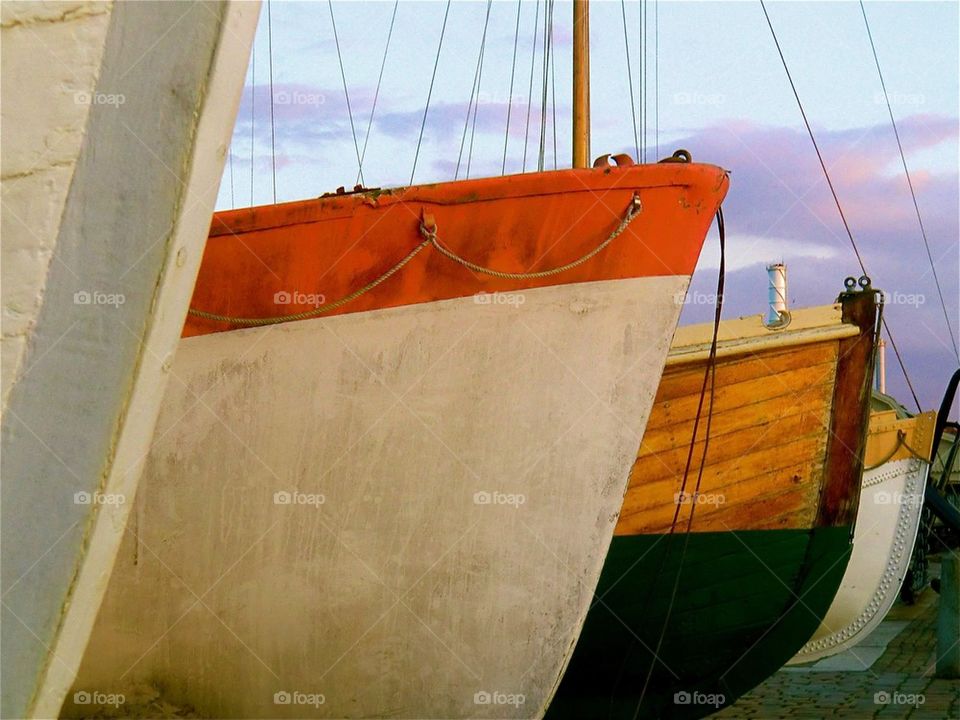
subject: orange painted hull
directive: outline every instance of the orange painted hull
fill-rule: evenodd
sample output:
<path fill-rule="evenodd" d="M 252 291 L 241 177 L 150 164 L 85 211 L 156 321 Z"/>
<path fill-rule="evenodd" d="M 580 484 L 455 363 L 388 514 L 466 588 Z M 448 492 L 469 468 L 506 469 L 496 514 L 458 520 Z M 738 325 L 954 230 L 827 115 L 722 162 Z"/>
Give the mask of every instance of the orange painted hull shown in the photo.
<path fill-rule="evenodd" d="M 636 195 L 643 208 L 622 234 L 589 260 L 561 273 L 545 277 L 503 278 L 475 272 L 428 246 L 387 281 L 324 316 L 372 310 L 465 297 L 481 292 L 507 292 L 562 284 L 654 276 L 689 276 L 695 267 L 707 229 L 728 188 L 727 173 L 719 167 L 697 164 L 667 163 L 654 165 L 559 171 L 326 196 L 318 199 L 216 213 L 191 304 L 192 309 L 229 317 L 264 318 L 288 316 L 342 299 L 384 274 L 423 242 L 421 219 L 429 214 L 435 219 L 438 241 L 456 254 L 478 265 L 510 273 L 533 273 L 565 265 L 593 251 L 616 229 Z M 233 329 L 235 324 L 189 315 L 183 335 L 192 336 Z"/>

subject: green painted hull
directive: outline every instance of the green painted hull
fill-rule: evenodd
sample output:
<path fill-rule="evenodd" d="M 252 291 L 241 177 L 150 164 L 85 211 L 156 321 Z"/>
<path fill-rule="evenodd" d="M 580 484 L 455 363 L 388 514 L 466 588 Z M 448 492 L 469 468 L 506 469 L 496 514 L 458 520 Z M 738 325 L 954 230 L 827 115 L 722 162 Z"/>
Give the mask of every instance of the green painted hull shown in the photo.
<path fill-rule="evenodd" d="M 850 553 L 851 527 L 827 527 L 808 530 L 770 530 L 691 534 L 688 541 L 684 534 L 619 536 L 613 539 L 586 622 L 565 676 L 547 713 L 547 718 L 696 718 L 705 716 L 730 703 L 774 673 L 812 636 L 840 585 Z M 682 555 L 682 570 L 669 619 L 664 628 Z M 654 649 L 660 644 L 659 659 L 647 680 Z"/>

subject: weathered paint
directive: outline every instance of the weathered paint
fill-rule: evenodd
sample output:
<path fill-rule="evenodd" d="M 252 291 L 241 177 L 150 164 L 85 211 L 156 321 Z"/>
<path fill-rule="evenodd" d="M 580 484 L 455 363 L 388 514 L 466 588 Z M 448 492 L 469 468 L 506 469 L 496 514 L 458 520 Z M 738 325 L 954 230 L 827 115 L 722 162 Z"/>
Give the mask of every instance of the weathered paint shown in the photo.
<path fill-rule="evenodd" d="M 527 289 L 518 305 L 479 304 L 469 297 L 183 339 L 137 500 L 136 520 L 125 541 L 75 689 L 131 693 L 138 684 L 153 684 L 168 701 L 212 717 L 535 717 L 542 713 L 572 649 L 596 584 L 680 307 L 673 299 L 686 289 L 687 277 L 652 277 Z M 324 694 L 320 706 L 274 704 L 275 693 Z M 523 694 L 523 704 L 477 703 L 478 693 Z M 276 504 L 274 494 L 286 492 L 316 504 Z"/>
<path fill-rule="evenodd" d="M 466 297 L 479 293 L 514 292 L 551 285 L 637 277 L 689 276 L 695 267 L 703 239 L 728 188 L 726 172 L 716 166 L 677 163 L 614 168 L 607 174 L 598 170 L 566 170 L 409 187 L 388 194 L 356 193 L 219 213 L 215 216 L 192 303 L 193 309 L 230 317 L 255 318 L 291 315 L 342 299 L 378 278 L 425 241 L 419 227 L 427 215 L 434 219 L 439 244 L 478 265 L 522 277 L 497 277 L 467 268 L 428 245 L 389 280 L 324 316 Z M 536 277 L 530 274 L 562 267 L 597 249 L 618 226 L 637 197 L 642 209 L 615 240 L 581 264 L 559 273 Z M 230 329 L 230 324 L 191 316 L 184 331 L 188 336 Z M 676 201 L 685 195 L 704 200 L 703 211 L 687 210 Z"/>
<path fill-rule="evenodd" d="M 77 162 L 98 77 L 112 9 L 112 2 L 26 2 L 0 4 L 0 59 L 2 63 L 2 84 L 0 88 L 0 129 L 3 214 L 0 218 L 2 269 L 2 341 L 0 345 L 0 401 L 5 409 L 10 388 L 20 372 L 42 302 L 69 187 Z"/>
<path fill-rule="evenodd" d="M 237 108 L 258 8 L 255 4 L 141 2 L 116 4 L 4 4 L 4 161 L 10 136 L 24 141 L 14 154 L 17 177 L 4 179 L 5 262 L 8 187 L 24 226 L 40 230 L 32 244 L 16 234 L 12 252 L 42 259 L 4 294 L 5 324 L 16 296 L 26 298 L 15 326 L 12 355 L 24 354 L 16 380 L 9 385 L 2 430 L 3 717 L 54 717 L 73 680 L 114 561 L 147 449 L 201 255 Z M 88 105 L 79 114 L 69 106 L 75 92 L 88 93 Z M 76 84 L 53 81 L 76 65 Z M 19 80 L 7 74 L 28 68 L 31 76 Z"/>

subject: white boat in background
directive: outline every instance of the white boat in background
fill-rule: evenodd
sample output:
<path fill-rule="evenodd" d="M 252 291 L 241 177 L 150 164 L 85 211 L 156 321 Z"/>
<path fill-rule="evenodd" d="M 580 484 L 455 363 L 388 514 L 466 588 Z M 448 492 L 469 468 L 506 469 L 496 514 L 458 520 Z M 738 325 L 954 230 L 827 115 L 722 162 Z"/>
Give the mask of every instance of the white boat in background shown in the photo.
<path fill-rule="evenodd" d="M 17 2 L 2 5 L 3 380 L 2 387 L 2 717 L 55 718 L 75 676 L 120 545 L 202 255 L 238 106 L 259 8 L 257 3 L 195 3 Z"/>
<path fill-rule="evenodd" d="M 914 416 L 898 416 L 896 409 L 871 412 L 858 514 L 854 530 L 853 549 L 841 586 L 816 633 L 787 664 L 811 663 L 852 648 L 869 635 L 881 622 L 897 598 L 908 570 L 922 515 L 936 415 L 933 411 Z"/>

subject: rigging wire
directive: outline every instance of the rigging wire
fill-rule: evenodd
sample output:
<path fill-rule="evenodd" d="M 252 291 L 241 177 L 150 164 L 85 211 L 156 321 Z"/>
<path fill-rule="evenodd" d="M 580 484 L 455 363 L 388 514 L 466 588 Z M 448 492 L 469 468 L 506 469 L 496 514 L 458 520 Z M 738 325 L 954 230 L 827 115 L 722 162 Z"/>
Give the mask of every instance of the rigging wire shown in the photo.
<path fill-rule="evenodd" d="M 553 19 L 553 0 L 545 0 L 544 12 L 545 16 L 542 73 L 542 85 L 540 113 L 540 137 L 538 163 L 538 171 L 542 172 L 544 168 L 546 141 L 546 128 L 548 93 L 548 81 L 551 50 L 551 42 Z"/>
<path fill-rule="evenodd" d="M 399 0 L 395 0 L 385 46 L 374 97 L 367 128 L 365 134 L 360 160 L 361 168 L 365 157 L 380 90 L 393 31 L 399 3 Z M 361 177 L 359 169 L 355 184 L 360 183 Z"/>
<path fill-rule="evenodd" d="M 229 150 L 228 163 L 229 169 L 230 187 L 231 209 L 236 209 L 234 179 L 234 158 L 232 148 L 232 142 Z"/>
<path fill-rule="evenodd" d="M 623 25 L 625 50 L 630 100 L 631 113 L 632 117 L 637 161 L 641 162 L 640 153 L 639 138 L 635 97 L 632 76 L 632 65 L 628 39 L 628 30 L 625 6 L 625 0 L 621 0 L 621 10 Z"/>
<path fill-rule="evenodd" d="M 506 122 L 504 145 L 501 175 L 505 175 L 505 171 L 512 109 L 513 96 L 517 54 L 522 3 L 523 0 L 518 0 L 517 5 L 517 9 L 515 33 L 511 71 L 509 97 Z"/>
<path fill-rule="evenodd" d="M 271 0 L 267 0 L 268 55 L 270 106 L 271 151 L 272 173 L 272 181 L 273 203 L 277 203 L 276 176 L 276 147 L 274 106 L 275 102 L 274 93 L 274 84 L 272 42 L 272 29 Z"/>
<path fill-rule="evenodd" d="M 685 558 L 691 534 L 691 530 L 705 468 L 713 418 L 718 337 L 723 303 L 725 280 L 725 227 L 722 208 L 718 208 L 716 215 L 720 249 L 720 262 L 718 274 L 715 315 L 710 349 L 705 369 L 686 462 L 677 503 L 670 529 L 668 544 L 663 555 L 655 578 L 659 579 L 667 556 L 670 554 L 672 541 L 684 498 L 691 498 L 691 506 L 684 533 L 684 539 L 667 610 L 634 714 L 634 720 L 638 717 L 662 646 L 675 602 Z M 708 405 L 703 447 L 700 458 L 695 488 L 692 496 L 685 494 L 692 463 L 709 379 L 710 397 Z"/>
<path fill-rule="evenodd" d="M 470 143 L 467 161 L 466 177 L 469 178 L 475 137 L 477 118 L 479 110 L 482 81 L 483 65 L 485 54 L 485 46 L 487 30 L 492 4 L 492 0 L 488 0 L 488 3 L 480 53 L 478 73 L 476 88 L 477 98 L 474 104 L 474 110 Z"/>
<path fill-rule="evenodd" d="M 759 1 L 764 14 L 790 85 L 799 108 L 809 137 L 814 148 L 843 225 L 863 274 L 868 275 L 860 252 L 848 223 L 832 181 L 803 106 L 769 15 L 764 0 Z M 917 407 L 921 410 L 920 404 L 887 321 L 883 317 L 882 322 L 890 340 L 900 367 Z"/>
<path fill-rule="evenodd" d="M 492 0 L 488 0 L 487 4 L 484 27 L 478 52 L 477 62 L 473 81 L 469 98 L 455 174 L 455 179 L 459 178 L 459 171 L 461 164 L 464 149 L 466 144 L 466 140 L 471 121 L 471 113 L 473 110 L 475 116 L 475 107 L 474 100 L 477 99 L 477 104 L 479 104 L 479 86 L 482 68 L 486 37 L 492 3 Z"/>
<path fill-rule="evenodd" d="M 655 62 L 654 77 L 654 89 L 655 97 L 654 120 L 655 127 L 654 129 L 655 149 L 654 160 L 660 157 L 659 142 L 659 0 L 654 0 L 654 58 Z"/>
<path fill-rule="evenodd" d="M 423 137 L 428 112 L 437 71 L 450 8 L 452 0 L 447 0 L 445 12 L 432 75 L 418 139 L 411 173 L 410 184 L 413 184 L 415 172 Z"/>
<path fill-rule="evenodd" d="M 532 95 L 538 33 L 539 21 L 539 1 L 535 0 L 535 22 L 533 34 L 533 44 L 531 54 L 531 64 L 529 85 L 527 98 L 528 104 L 526 118 L 522 172 L 525 172 L 529 137 L 529 130 L 532 106 Z M 545 8 L 547 0 L 543 0 Z"/>
<path fill-rule="evenodd" d="M 649 88 L 648 78 L 649 58 L 648 46 L 649 34 L 648 8 L 649 4 L 648 0 L 643 0 L 643 36 L 642 51 L 644 60 L 643 65 L 643 78 L 642 111 L 644 163 L 647 159 L 648 131 L 647 111 Z"/>
<path fill-rule="evenodd" d="M 332 0 L 328 0 L 329 9 L 342 80 L 346 103 L 358 166 L 361 185 L 364 182 L 362 172 L 362 163 L 360 150 L 355 127 L 343 62 L 335 21 Z"/>
<path fill-rule="evenodd" d="M 256 75 L 256 36 L 252 42 L 251 57 L 251 119 L 250 150 L 250 207 L 254 206 L 254 179 L 255 175 L 254 171 L 255 159 L 254 155 L 255 145 L 255 119 Z"/>
<path fill-rule="evenodd" d="M 860 5 L 866 29 L 889 115 L 912 200 L 921 234 L 928 258 L 951 341 L 956 358 L 960 361 L 960 354 L 944 299 L 938 275 L 935 266 L 911 177 L 897 126 L 890 102 L 869 23 L 866 14 L 864 3 L 860 0 Z"/>
<path fill-rule="evenodd" d="M 553 33 L 553 24 L 551 20 L 550 40 L 551 52 L 551 98 L 552 120 L 553 148 L 554 170 L 558 170 L 557 159 L 557 133 L 556 110 L 556 75 L 555 48 Z M 552 16 L 552 10 L 553 0 L 551 0 L 551 18 Z"/>

